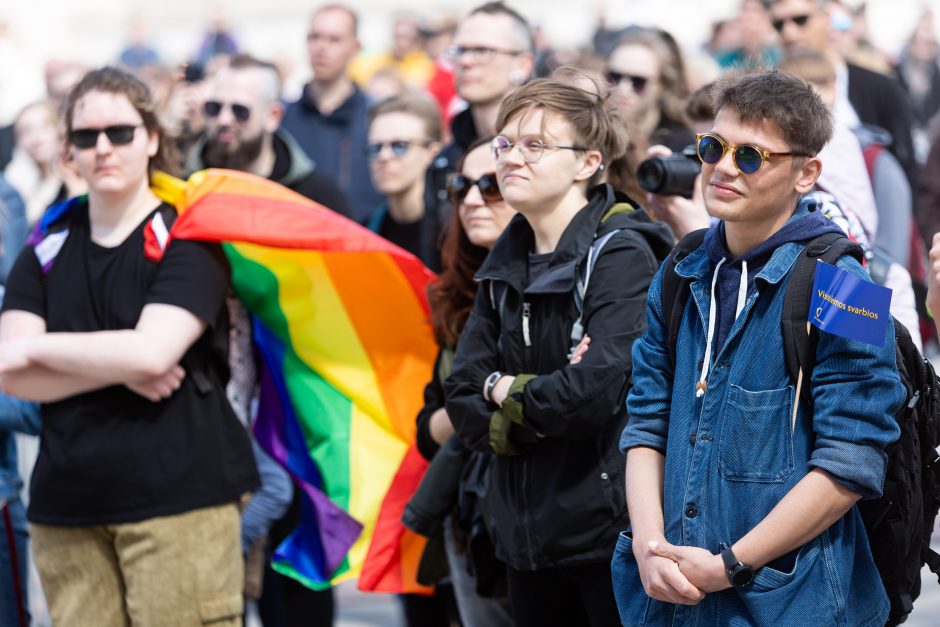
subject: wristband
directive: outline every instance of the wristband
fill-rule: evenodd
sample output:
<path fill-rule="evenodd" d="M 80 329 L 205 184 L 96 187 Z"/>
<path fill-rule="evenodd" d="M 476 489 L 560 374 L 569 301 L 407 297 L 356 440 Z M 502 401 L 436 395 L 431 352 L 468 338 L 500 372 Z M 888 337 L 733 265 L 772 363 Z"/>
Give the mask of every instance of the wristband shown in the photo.
<path fill-rule="evenodd" d="M 483 396 L 486 401 L 493 402 L 492 395 L 493 389 L 499 380 L 504 375 L 499 371 L 493 371 L 485 380 L 483 390 Z"/>

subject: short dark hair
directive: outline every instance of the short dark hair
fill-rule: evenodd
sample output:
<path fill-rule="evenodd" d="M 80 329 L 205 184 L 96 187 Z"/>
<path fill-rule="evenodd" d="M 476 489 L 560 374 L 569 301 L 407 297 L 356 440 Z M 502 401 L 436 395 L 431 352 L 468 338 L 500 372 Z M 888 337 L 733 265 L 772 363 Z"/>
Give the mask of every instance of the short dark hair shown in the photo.
<path fill-rule="evenodd" d="M 833 131 L 832 114 L 809 83 L 802 79 L 776 69 L 772 71 L 745 73 L 733 72 L 717 80 L 714 92 L 714 109 L 716 116 L 724 107 L 734 109 L 743 121 L 770 121 L 779 127 L 791 151 L 816 155 L 830 139 Z"/>
<path fill-rule="evenodd" d="M 491 1 L 477 7 L 468 14 L 468 17 L 479 14 L 492 15 L 502 15 L 507 17 L 514 22 L 526 41 L 526 48 L 528 52 L 535 52 L 535 44 L 532 29 L 528 21 L 518 12 L 502 2 L 498 1 Z"/>
<path fill-rule="evenodd" d="M 67 96 L 64 115 L 67 133 L 71 132 L 75 106 L 80 99 L 89 93 L 95 91 L 113 94 L 124 95 L 141 117 L 144 127 L 148 133 L 154 133 L 158 139 L 158 152 L 150 159 L 148 169 L 150 174 L 158 170 L 173 174 L 179 174 L 181 160 L 175 147 L 175 143 L 168 135 L 160 123 L 151 91 L 145 83 L 128 71 L 111 66 L 89 71 L 71 90 Z"/>
<path fill-rule="evenodd" d="M 693 122 L 701 122 L 713 120 L 715 116 L 714 103 L 714 93 L 715 83 L 711 82 L 695 90 L 687 99 L 684 106 L 684 112 L 687 118 Z"/>

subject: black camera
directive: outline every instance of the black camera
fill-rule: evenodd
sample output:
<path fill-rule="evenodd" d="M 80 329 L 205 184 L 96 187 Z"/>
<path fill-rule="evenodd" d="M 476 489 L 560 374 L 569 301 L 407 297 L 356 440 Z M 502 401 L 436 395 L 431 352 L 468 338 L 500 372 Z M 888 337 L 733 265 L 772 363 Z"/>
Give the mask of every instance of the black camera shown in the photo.
<path fill-rule="evenodd" d="M 663 195 L 678 195 L 687 198 L 692 198 L 695 180 L 701 171 L 701 164 L 695 152 L 694 146 L 689 146 L 681 152 L 665 157 L 653 157 L 641 162 L 637 169 L 637 179 L 640 186 L 648 192 Z"/>

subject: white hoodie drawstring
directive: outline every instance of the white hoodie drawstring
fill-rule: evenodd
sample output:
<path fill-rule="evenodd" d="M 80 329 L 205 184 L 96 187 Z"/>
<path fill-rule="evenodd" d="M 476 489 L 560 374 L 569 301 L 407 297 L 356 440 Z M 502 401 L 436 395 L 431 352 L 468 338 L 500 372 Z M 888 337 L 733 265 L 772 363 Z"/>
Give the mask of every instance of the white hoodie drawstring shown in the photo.
<path fill-rule="evenodd" d="M 716 302 L 715 295 L 716 285 L 720 268 L 727 259 L 722 258 L 715 267 L 711 285 L 709 312 L 709 318 L 705 351 L 700 378 L 696 386 L 696 397 L 699 398 L 703 396 L 707 387 L 707 376 L 709 371 L 714 337 L 716 330 Z M 746 303 L 748 284 L 747 262 L 742 260 L 742 269 L 736 306 L 735 321 L 741 313 Z"/>

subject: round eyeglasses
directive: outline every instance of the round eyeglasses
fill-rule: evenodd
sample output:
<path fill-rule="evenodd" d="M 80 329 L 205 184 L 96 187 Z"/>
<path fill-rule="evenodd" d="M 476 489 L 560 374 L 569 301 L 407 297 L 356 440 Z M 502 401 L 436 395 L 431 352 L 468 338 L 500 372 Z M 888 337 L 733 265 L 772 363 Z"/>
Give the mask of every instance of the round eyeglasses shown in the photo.
<path fill-rule="evenodd" d="M 739 145 L 730 144 L 717 135 L 710 133 L 696 134 L 697 142 L 697 155 L 704 164 L 715 165 L 723 159 L 726 152 L 731 151 L 734 165 L 742 174 L 754 174 L 761 168 L 766 160 L 775 157 L 813 157 L 814 155 L 806 153 L 788 152 L 771 152 L 754 145 L 747 144 Z"/>
<path fill-rule="evenodd" d="M 586 147 L 576 146 L 552 145 L 544 143 L 540 138 L 533 136 L 525 136 L 515 143 L 502 136 L 496 136 L 491 143 L 491 150 L 496 162 L 502 162 L 514 148 L 518 147 L 523 159 L 526 163 L 534 163 L 540 160 L 546 150 L 556 150 L 563 149 L 577 151 L 590 150 Z"/>

